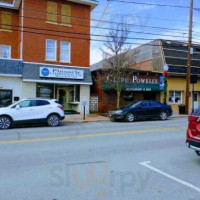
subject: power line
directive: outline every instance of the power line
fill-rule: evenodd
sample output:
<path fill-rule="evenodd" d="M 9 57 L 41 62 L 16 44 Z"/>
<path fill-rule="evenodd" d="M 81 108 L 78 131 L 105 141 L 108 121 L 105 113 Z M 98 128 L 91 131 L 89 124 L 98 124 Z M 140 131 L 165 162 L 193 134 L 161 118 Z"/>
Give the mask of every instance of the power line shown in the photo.
<path fill-rule="evenodd" d="M 133 26 L 147 28 L 158 29 L 165 30 L 180 31 L 185 31 L 183 32 L 176 32 L 178 33 L 182 33 L 180 34 L 186 33 L 189 31 L 186 29 L 170 28 L 166 27 L 152 26 L 139 25 L 128 23 L 126 24 L 129 26 Z M 90 19 L 92 21 L 97 21 L 98 23 L 98 20 L 96 19 L 88 18 L 78 17 L 66 15 L 57 14 L 53 14 L 53 15 L 58 16 L 63 16 L 76 19 L 84 20 L 88 20 L 89 23 Z M 48 14 L 48 12 L 35 10 L 31 9 L 23 9 L 26 11 L 31 12 L 35 12 L 43 14 Z M 111 21 L 105 20 L 100 21 L 104 23 L 117 24 L 122 24 L 124 23 Z"/>
<path fill-rule="evenodd" d="M 99 21 L 98 22 L 98 23 L 93 31 L 93 35 L 95 33 L 96 29 L 99 25 L 101 21 L 103 18 L 104 14 L 105 14 L 107 9 L 109 5 L 109 2 L 107 2 L 107 4 L 101 16 Z"/>
<path fill-rule="evenodd" d="M 135 31 L 128 30 L 129 33 L 136 33 L 148 35 L 152 35 L 159 36 L 167 37 L 182 38 L 186 38 L 183 36 L 174 35 L 166 34 L 161 34 L 149 32 Z M 104 27 L 97 26 L 99 27 L 94 26 L 79 24 L 72 23 L 72 25 L 78 26 L 91 28 L 91 27 L 93 28 L 105 30 L 110 30 L 114 31 L 117 29 Z M 18 17 L 24 18 L 38 20 L 42 21 L 46 21 L 46 19 L 39 18 L 33 17 L 24 16 L 20 16 Z M 181 34 L 186 35 L 186 33 L 179 33 Z M 193 38 L 198 40 L 200 38 Z M 120 30 L 118 31 L 124 31 L 122 30 L 118 29 Z M 9 15 L 11 14 L 6 14 Z"/>
<path fill-rule="evenodd" d="M 149 19 L 153 20 L 151 19 L 156 20 L 160 20 L 174 22 L 185 22 L 185 20 L 181 20 L 169 18 L 165 18 L 151 17 L 148 16 L 148 17 L 137 15 L 128 14 L 114 13 L 107 13 L 109 12 L 105 13 L 105 15 L 109 15 L 112 16 L 110 15 L 114 16 L 116 15 L 129 17 L 133 18 L 131 17 L 140 18 Z M 97 11 L 92 11 L 92 13 L 100 13 L 100 14 L 103 12 Z M 195 24 L 200 24 L 199 22 L 192 22 Z"/>
<path fill-rule="evenodd" d="M 40 28 L 36 28 L 28 26 L 23 26 L 24 29 L 28 29 L 40 31 L 44 31 L 64 34 L 64 33 L 72 35 L 77 35 L 86 36 L 91 37 L 89 36 L 102 37 L 107 38 L 111 38 L 113 37 L 108 35 L 94 34 L 87 33 L 75 32 L 63 31 L 48 29 Z M 155 40 L 155 38 L 151 38 L 137 37 L 127 37 L 127 40 L 141 40 L 148 41 Z M 10 27 L 9 26 L 17 28 L 22 28 L 22 26 L 16 25 L 2 24 L 1 22 L 1 25 Z M 121 37 L 117 37 L 115 38 L 119 38 Z M 80 39 L 77 37 L 76 37 L 76 38 Z"/>
<path fill-rule="evenodd" d="M 53 30 L 49 30 L 50 31 L 57 33 L 57 32 L 60 33 L 74 34 L 78 34 L 80 36 L 78 37 L 71 36 L 65 35 L 44 33 L 38 32 L 34 32 L 26 30 L 24 30 L 12 29 L 12 31 L 19 32 L 23 32 L 32 34 L 43 35 L 49 36 L 60 37 L 72 39 L 86 40 L 89 41 L 104 42 L 108 42 L 108 40 L 99 39 L 95 39 L 80 37 L 81 35 L 85 35 L 84 34 L 69 32 L 57 31 Z M 152 41 L 151 42 L 143 44 L 144 43 L 130 42 L 126 42 L 123 44 L 130 45 L 136 45 L 157 46 L 161 46 L 163 45 L 152 44 Z M 49 29 L 41 29 L 29 27 L 25 27 L 24 25 L 24 28 L 31 29 L 38 31 L 44 30 L 42 31 L 49 31 L 47 30 Z M 160 39 L 156 39 L 138 38 L 133 38 L 131 39 L 141 40 L 158 40 Z M 176 41 L 176 44 L 186 44 L 186 42 L 182 42 Z M 12 26 L 14 25 L 3 24 L 2 25 L 8 26 Z M 21 26 L 15 26 L 13 27 L 17 27 L 21 28 Z M 102 35 L 98 35 L 96 36 L 102 37 Z M 193 44 L 197 46 L 199 44 Z M 90 35 L 89 33 L 88 36 Z M 106 35 L 105 37 L 107 37 Z"/>
<path fill-rule="evenodd" d="M 191 7 L 187 6 L 176 5 L 168 4 L 160 4 L 156 3 L 140 2 L 133 1 L 117 0 L 107 0 L 111 2 L 127 3 L 132 4 L 142 5 L 155 6 L 164 7 L 179 8 L 188 9 Z M 200 8 L 192 8 L 195 10 L 199 10 Z"/>
<path fill-rule="evenodd" d="M 31 33 L 29 34 L 43 35 L 47 36 L 60 37 L 74 39 L 84 40 L 88 41 L 105 42 L 109 42 L 106 40 L 98 39 L 94 39 L 79 37 L 74 37 L 54 34 L 50 34 L 38 32 L 35 32 L 23 30 L 24 31 L 18 30 L 11 30 L 17 32 Z M 145 44 L 133 42 L 132 43 L 130 42 L 126 42 L 122 44 L 129 45 L 137 45 L 144 46 L 159 47 L 163 47 L 163 43 L 162 45 L 158 44 L 154 44 L 151 42 L 145 43 Z M 176 40 L 176 44 L 187 44 L 182 42 L 177 41 Z M 174 49 L 172 50 L 168 49 L 169 51 L 173 51 L 176 52 L 181 50 L 179 50 Z M 184 59 L 181 57 L 176 57 L 176 59 Z M 184 47 L 182 46 L 175 46 L 178 47 Z M 192 46 L 196 46 L 198 45 L 194 45 Z M 200 47 L 199 44 L 198 47 Z"/>

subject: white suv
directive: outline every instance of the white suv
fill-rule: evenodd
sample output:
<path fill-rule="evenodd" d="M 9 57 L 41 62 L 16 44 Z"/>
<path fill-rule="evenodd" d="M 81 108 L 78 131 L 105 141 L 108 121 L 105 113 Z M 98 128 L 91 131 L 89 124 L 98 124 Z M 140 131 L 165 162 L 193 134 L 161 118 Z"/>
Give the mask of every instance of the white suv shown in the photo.
<path fill-rule="evenodd" d="M 7 129 L 11 127 L 12 125 L 30 123 L 46 123 L 50 126 L 54 127 L 59 125 L 61 120 L 62 120 L 66 117 L 65 116 L 62 105 L 59 104 L 57 100 L 53 99 L 54 100 L 41 99 L 38 98 L 34 99 L 24 99 L 16 103 L 4 108 L 0 108 L 0 129 Z"/>

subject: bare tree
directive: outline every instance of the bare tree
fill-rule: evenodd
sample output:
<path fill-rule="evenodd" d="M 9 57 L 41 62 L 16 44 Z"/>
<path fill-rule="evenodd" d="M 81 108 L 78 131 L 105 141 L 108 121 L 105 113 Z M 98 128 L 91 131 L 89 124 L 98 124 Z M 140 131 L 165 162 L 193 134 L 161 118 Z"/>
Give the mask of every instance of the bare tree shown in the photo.
<path fill-rule="evenodd" d="M 116 93 L 117 99 L 117 108 L 121 107 L 120 106 L 120 103 L 121 93 L 127 79 L 128 68 L 130 67 L 131 61 L 129 54 L 130 46 L 128 46 L 126 42 L 128 38 L 129 33 L 127 24 L 119 24 L 115 30 L 111 31 L 106 35 L 107 39 L 106 44 L 105 42 L 104 47 L 102 50 L 104 56 L 105 62 L 103 63 L 103 67 L 106 71 L 106 73 L 104 73 L 104 81 L 106 81 L 110 88 L 114 89 Z"/>

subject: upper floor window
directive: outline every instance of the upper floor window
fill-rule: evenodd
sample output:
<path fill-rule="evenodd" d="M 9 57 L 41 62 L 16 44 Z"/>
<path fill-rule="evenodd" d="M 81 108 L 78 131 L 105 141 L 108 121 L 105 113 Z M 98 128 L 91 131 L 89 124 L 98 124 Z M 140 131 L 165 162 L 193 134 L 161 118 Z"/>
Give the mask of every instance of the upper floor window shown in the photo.
<path fill-rule="evenodd" d="M 9 30 L 7 31 L 11 30 L 11 13 L 9 12 L 2 11 L 1 14 L 1 29 L 5 30 Z"/>
<path fill-rule="evenodd" d="M 10 59 L 11 57 L 11 46 L 7 45 L 0 45 L 0 56 L 1 58 Z"/>
<path fill-rule="evenodd" d="M 49 61 L 56 61 L 57 55 L 57 42 L 58 41 L 54 40 L 47 39 L 46 42 L 46 60 Z"/>
<path fill-rule="evenodd" d="M 48 1 L 47 2 L 47 20 L 48 22 L 57 23 L 57 3 L 56 2 Z"/>
<path fill-rule="evenodd" d="M 63 62 L 68 62 L 68 63 L 70 62 L 71 52 L 71 43 L 63 41 L 61 41 L 60 46 L 60 61 Z"/>
<path fill-rule="evenodd" d="M 62 4 L 61 9 L 61 24 L 66 25 L 64 24 L 68 25 L 71 25 L 71 6 L 66 4 Z"/>

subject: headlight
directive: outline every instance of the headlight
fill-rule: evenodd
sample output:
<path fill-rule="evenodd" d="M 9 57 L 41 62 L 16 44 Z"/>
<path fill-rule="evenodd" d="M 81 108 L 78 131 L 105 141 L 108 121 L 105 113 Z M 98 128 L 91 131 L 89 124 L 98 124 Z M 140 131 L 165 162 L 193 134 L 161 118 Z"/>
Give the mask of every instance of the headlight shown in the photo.
<path fill-rule="evenodd" d="M 122 114 L 123 111 L 121 110 L 117 111 L 116 110 L 115 114 Z"/>

